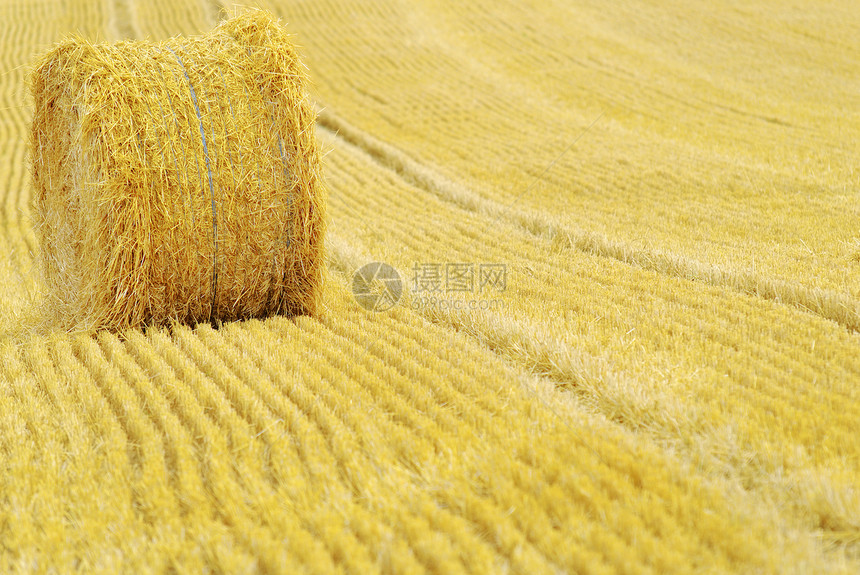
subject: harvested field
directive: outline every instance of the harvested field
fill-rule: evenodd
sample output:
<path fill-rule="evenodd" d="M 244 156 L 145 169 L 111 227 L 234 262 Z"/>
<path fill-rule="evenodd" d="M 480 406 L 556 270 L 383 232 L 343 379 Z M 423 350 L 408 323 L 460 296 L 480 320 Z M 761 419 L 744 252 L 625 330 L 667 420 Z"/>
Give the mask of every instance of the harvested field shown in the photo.
<path fill-rule="evenodd" d="M 282 20 L 308 70 L 327 196 L 326 252 L 318 314 L 96 332 L 32 329 L 44 289 L 35 263 L 39 248 L 28 139 L 35 110 L 27 81 L 36 57 L 71 32 L 95 42 L 164 40 L 210 32 L 230 3 L 195 0 L 0 2 L 0 7 L 0 334 L 0 572 L 462 573 L 860 573 L 860 182 L 858 172 L 860 15 L 848 1 L 795 3 L 778 11 L 766 3 L 599 2 L 374 0 L 266 1 L 261 5 Z"/>

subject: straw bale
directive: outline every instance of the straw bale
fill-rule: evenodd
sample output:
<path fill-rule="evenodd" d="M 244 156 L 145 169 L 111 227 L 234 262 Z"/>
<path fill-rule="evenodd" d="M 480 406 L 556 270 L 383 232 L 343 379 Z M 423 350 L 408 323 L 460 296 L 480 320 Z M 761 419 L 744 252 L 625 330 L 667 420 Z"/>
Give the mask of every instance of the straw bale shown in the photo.
<path fill-rule="evenodd" d="M 43 308 L 50 326 L 68 330 L 120 329 L 147 324 L 212 322 L 273 315 L 316 314 L 322 273 L 325 199 L 314 127 L 315 114 L 306 89 L 306 73 L 294 47 L 279 21 L 264 11 L 254 10 L 227 20 L 205 35 L 156 42 L 132 41 L 96 45 L 77 37 L 60 42 L 37 62 L 32 78 L 34 109 L 31 146 L 34 189 L 34 216 L 40 248 L 37 258 L 44 286 Z"/>

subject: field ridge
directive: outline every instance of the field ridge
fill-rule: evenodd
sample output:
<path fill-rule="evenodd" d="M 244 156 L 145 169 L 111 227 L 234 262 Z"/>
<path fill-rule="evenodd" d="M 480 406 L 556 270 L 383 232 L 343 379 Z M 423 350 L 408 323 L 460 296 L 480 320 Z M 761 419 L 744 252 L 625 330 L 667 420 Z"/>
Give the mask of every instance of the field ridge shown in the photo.
<path fill-rule="evenodd" d="M 329 134 L 361 149 L 382 166 L 392 171 L 409 183 L 463 209 L 486 216 L 494 220 L 505 219 L 525 231 L 549 242 L 556 248 L 563 247 L 613 259 L 645 269 L 718 287 L 726 287 L 750 295 L 789 305 L 832 321 L 854 332 L 860 331 L 860 299 L 831 289 L 805 287 L 797 283 L 739 270 L 730 270 L 660 250 L 644 250 L 606 236 L 567 226 L 544 212 L 525 211 L 510 205 L 502 205 L 438 174 L 430 166 L 416 161 L 400 150 L 354 127 L 328 107 L 319 106 L 318 126 Z"/>

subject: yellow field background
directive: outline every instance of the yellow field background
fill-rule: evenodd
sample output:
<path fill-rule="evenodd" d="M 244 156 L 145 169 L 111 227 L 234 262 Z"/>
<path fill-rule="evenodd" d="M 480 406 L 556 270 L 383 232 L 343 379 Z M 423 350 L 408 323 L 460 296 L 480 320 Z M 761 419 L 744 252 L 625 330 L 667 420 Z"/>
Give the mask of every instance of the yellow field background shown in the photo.
<path fill-rule="evenodd" d="M 37 293 L 30 211 L 28 67 L 35 56 L 72 31 L 97 42 L 206 32 L 231 5 L 212 0 L 0 1 L 0 572 L 174 573 L 860 573 L 860 13 L 849 0 L 828 2 L 472 0 L 285 0 L 260 3 L 286 22 L 310 71 L 328 191 L 328 277 L 323 316 L 97 335 L 29 334 L 25 331 Z M 507 286 L 486 310 L 421 307 L 412 282 L 415 266 L 444 262 L 506 265 Z M 350 291 L 354 270 L 376 260 L 395 266 L 404 280 L 405 298 L 390 311 L 373 313 L 357 305 Z"/>

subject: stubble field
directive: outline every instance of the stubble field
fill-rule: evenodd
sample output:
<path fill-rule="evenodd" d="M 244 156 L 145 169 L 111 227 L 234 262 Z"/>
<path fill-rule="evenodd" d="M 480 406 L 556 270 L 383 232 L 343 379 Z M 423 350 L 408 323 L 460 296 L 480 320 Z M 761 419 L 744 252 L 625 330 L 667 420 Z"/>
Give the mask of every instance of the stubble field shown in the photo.
<path fill-rule="evenodd" d="M 822 3 L 594 1 L 281 0 L 259 3 L 286 22 L 310 71 L 328 192 L 327 280 L 321 317 L 273 318 L 222 325 L 80 334 L 26 332 L 37 290 L 30 202 L 28 67 L 36 55 L 70 32 L 100 42 L 203 33 L 232 5 L 214 0 L 0 1 L 0 572 L 269 573 L 860 573 L 860 317 L 860 14 L 849 1 Z M 354 272 L 369 262 L 385 262 L 401 274 L 403 297 L 385 312 L 364 309 L 352 294 Z"/>

